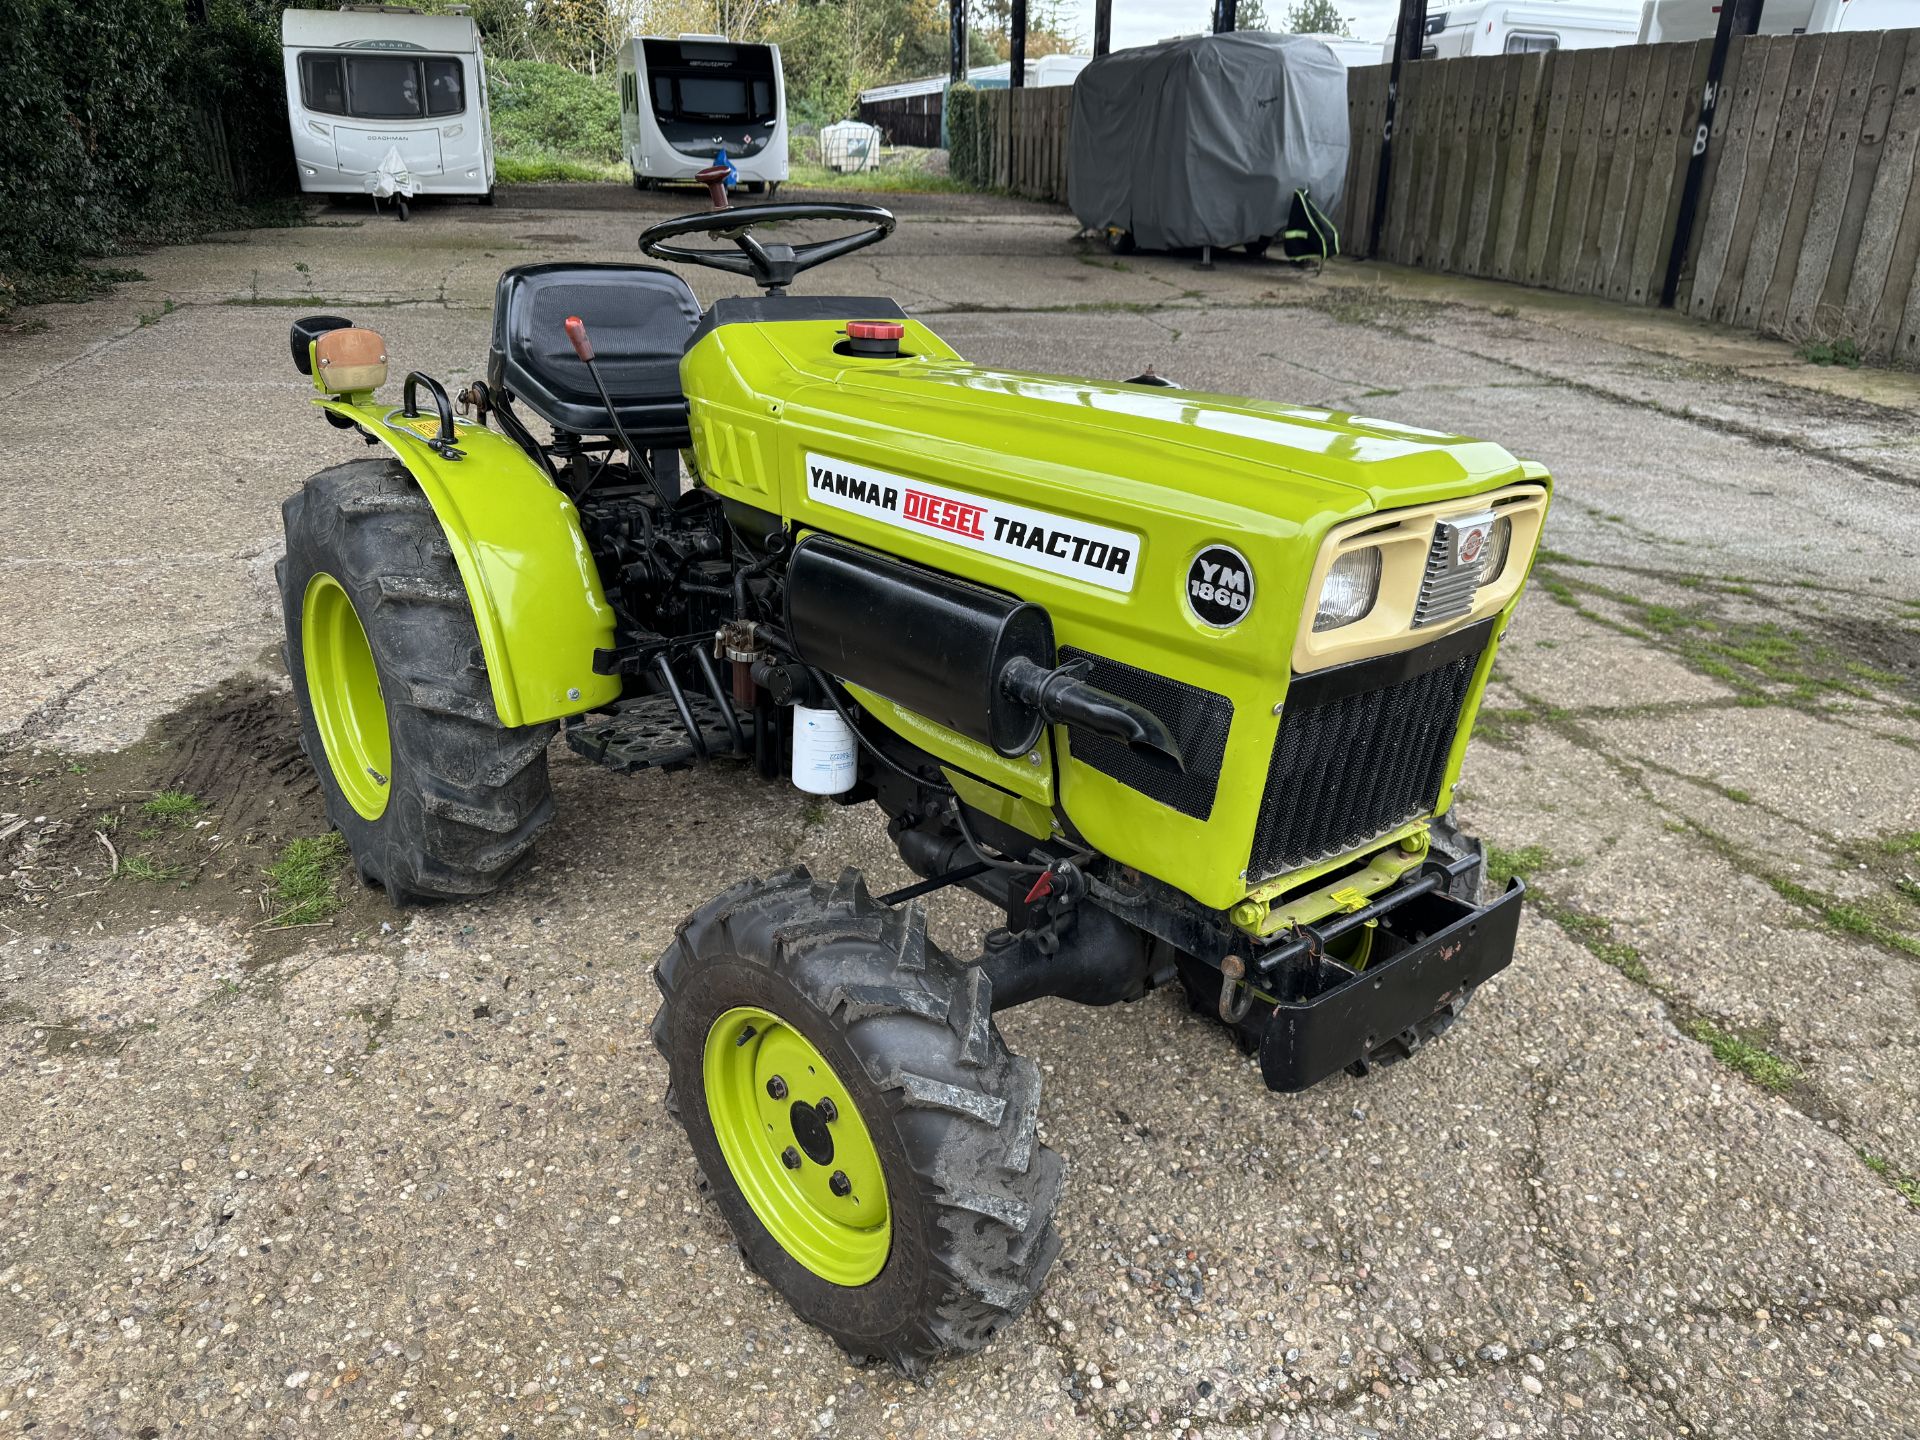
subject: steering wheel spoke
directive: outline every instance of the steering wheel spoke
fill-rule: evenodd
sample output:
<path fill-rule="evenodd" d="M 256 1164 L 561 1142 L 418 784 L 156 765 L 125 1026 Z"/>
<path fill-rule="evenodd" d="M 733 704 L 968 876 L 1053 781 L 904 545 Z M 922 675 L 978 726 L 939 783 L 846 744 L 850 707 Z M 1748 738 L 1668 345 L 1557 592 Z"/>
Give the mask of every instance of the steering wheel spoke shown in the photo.
<path fill-rule="evenodd" d="M 881 206 L 847 203 L 792 203 L 764 205 L 697 213 L 650 225 L 640 236 L 640 249 L 649 256 L 748 276 L 773 293 L 783 290 L 800 273 L 885 239 L 895 227 L 895 217 Z M 764 243 L 753 232 L 755 227 L 806 221 L 847 221 L 864 227 L 833 239 L 798 244 Z M 732 241 L 740 253 L 703 249 L 672 243 L 680 237 L 696 235 Z"/>

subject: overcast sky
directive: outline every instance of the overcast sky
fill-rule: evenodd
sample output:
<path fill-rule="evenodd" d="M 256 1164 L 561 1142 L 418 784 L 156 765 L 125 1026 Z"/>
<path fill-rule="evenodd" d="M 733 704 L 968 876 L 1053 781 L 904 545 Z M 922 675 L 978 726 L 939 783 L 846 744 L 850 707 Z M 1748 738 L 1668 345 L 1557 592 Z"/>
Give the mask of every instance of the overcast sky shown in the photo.
<path fill-rule="evenodd" d="M 1112 0 L 1112 42 L 1115 49 L 1154 42 L 1170 36 L 1202 32 L 1211 28 L 1212 0 Z M 1382 40 L 1399 12 L 1398 0 L 1341 0 L 1340 9 L 1356 38 Z M 1080 38 L 1085 49 L 1091 49 L 1094 7 L 1091 0 L 1078 0 Z M 1271 23 L 1282 24 L 1291 0 L 1263 0 Z"/>

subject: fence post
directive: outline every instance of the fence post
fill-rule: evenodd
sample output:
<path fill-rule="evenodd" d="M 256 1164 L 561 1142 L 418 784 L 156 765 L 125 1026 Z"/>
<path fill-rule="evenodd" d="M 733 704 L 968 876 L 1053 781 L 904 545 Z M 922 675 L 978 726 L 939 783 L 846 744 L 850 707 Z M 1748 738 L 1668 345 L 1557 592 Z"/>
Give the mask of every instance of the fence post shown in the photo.
<path fill-rule="evenodd" d="M 1367 242 L 1367 257 L 1377 256 L 1382 238 L 1389 195 L 1393 144 L 1399 89 L 1403 62 L 1420 58 L 1426 31 L 1426 0 L 1401 0 L 1382 123 L 1380 154 Z"/>
<path fill-rule="evenodd" d="M 1672 309 L 1676 303 L 1681 279 L 1693 239 L 1704 181 L 1713 121 L 1731 42 L 1736 33 L 1745 38 L 1756 33 L 1766 0 L 1726 0 L 1719 6 L 1719 19 L 1711 50 L 1692 147 L 1677 214 L 1668 263 L 1661 294 L 1661 307 Z"/>

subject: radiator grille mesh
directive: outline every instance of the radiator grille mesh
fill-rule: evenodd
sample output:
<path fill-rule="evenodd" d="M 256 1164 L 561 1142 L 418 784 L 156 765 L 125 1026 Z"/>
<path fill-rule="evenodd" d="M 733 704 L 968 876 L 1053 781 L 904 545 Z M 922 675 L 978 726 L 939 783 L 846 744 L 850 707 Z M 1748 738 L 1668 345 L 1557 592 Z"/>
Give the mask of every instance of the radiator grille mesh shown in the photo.
<path fill-rule="evenodd" d="M 1458 655 L 1431 669 L 1375 688 L 1342 694 L 1321 703 L 1286 703 L 1271 762 L 1254 839 L 1249 878 L 1255 882 L 1352 849 L 1431 809 L 1436 800 L 1464 701 L 1479 657 L 1478 651 Z"/>

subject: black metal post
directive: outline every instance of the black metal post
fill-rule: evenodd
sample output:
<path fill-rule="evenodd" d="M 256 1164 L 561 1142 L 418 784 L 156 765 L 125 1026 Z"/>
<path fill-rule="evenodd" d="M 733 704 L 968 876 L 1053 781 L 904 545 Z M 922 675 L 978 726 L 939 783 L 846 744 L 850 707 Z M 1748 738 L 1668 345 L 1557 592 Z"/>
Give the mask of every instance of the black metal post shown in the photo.
<path fill-rule="evenodd" d="M 1392 155 L 1399 91 L 1404 63 L 1420 58 L 1424 46 L 1426 27 L 1426 0 L 1401 0 L 1384 114 L 1379 163 L 1367 244 L 1367 256 L 1372 259 L 1378 255 L 1383 232 L 1390 187 Z"/>
<path fill-rule="evenodd" d="M 968 61 L 967 0 L 950 0 L 950 84 L 963 84 L 967 77 Z"/>
<path fill-rule="evenodd" d="M 1094 57 L 1104 56 L 1110 53 L 1111 45 L 1111 8 L 1112 0 L 1095 0 L 1093 50 Z"/>
<path fill-rule="evenodd" d="M 1212 29 L 1215 34 L 1229 33 L 1235 30 L 1237 8 L 1237 0 L 1215 0 L 1214 4 Z"/>
<path fill-rule="evenodd" d="M 1025 88 L 1025 64 L 1028 18 L 1027 0 L 1013 0 L 1010 19 L 1010 32 L 1009 55 L 1010 65 L 1009 86 L 1013 89 Z"/>
<path fill-rule="evenodd" d="M 1727 59 L 1734 35 L 1750 36 L 1756 33 L 1765 0 L 1726 0 L 1721 4 L 1695 131 L 1672 239 L 1668 265 L 1661 292 L 1661 307 L 1672 308 L 1676 303 L 1678 291 L 1695 230 L 1698 209 L 1704 187 L 1708 150 Z"/>

